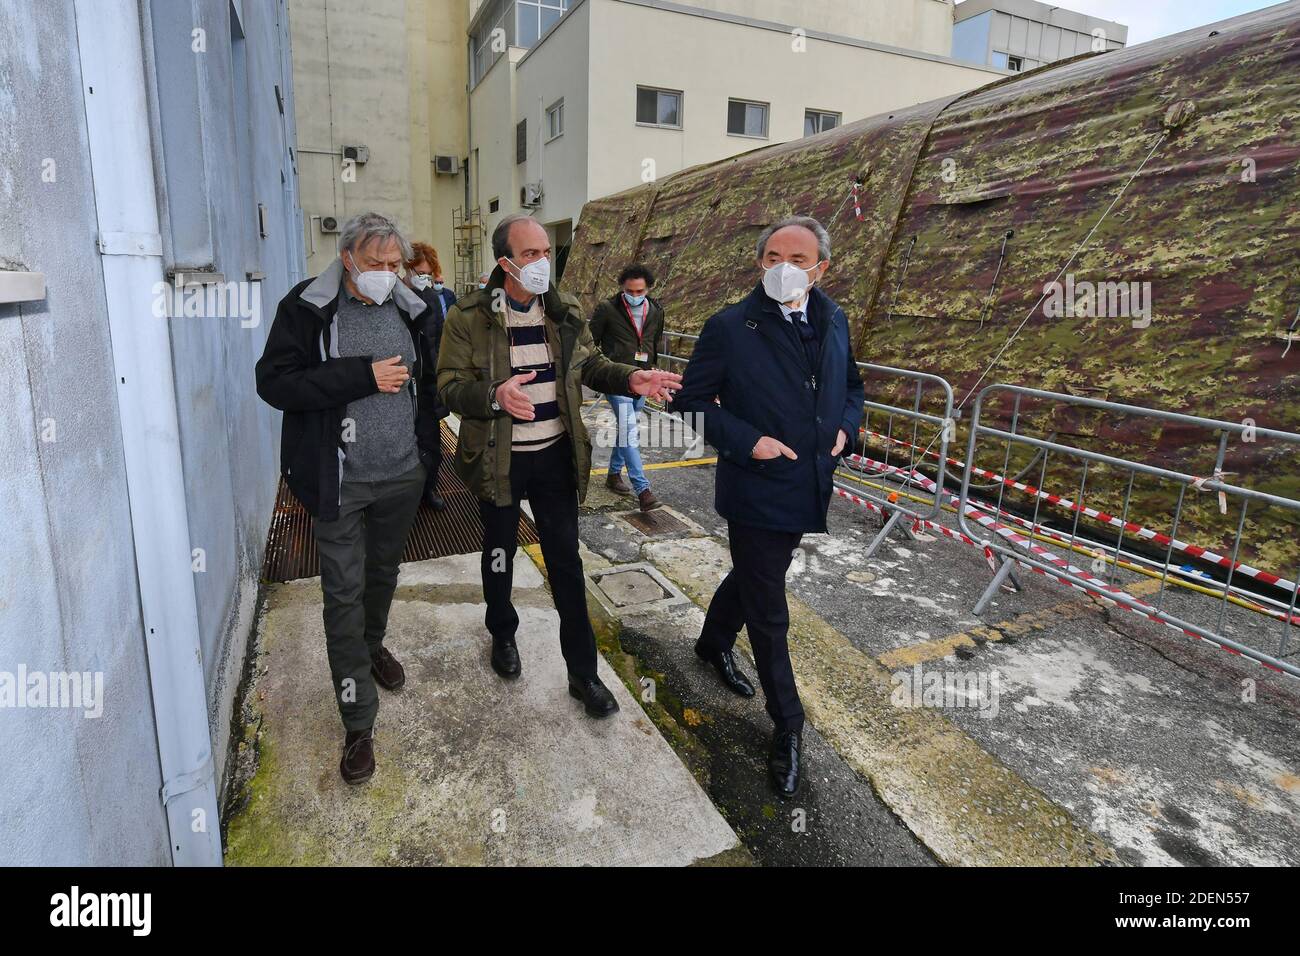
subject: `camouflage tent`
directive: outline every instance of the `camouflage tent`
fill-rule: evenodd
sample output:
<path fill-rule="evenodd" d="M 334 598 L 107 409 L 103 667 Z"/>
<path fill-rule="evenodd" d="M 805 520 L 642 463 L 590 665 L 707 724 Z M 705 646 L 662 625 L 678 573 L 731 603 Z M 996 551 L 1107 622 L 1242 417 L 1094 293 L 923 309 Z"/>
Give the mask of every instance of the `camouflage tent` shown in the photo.
<path fill-rule="evenodd" d="M 563 282 L 589 306 L 615 292 L 618 268 L 639 260 L 656 270 L 671 329 L 696 332 L 710 313 L 748 293 L 758 279 L 753 246 L 761 228 L 788 214 L 813 214 L 830 229 L 835 254 L 823 288 L 846 308 L 859 359 L 946 376 L 960 399 L 979 382 L 1003 381 L 1299 431 L 1300 339 L 1285 357 L 1287 331 L 1300 313 L 1300 2 L 1292 2 L 1155 42 L 1059 63 L 957 97 L 863 120 L 823 134 L 746 153 L 585 204 Z M 1042 301 L 1046 284 L 1065 274 L 1075 282 L 1151 283 L 1151 317 L 1047 317 Z M 1192 449 L 1172 430 L 1130 432 L 1099 419 L 1048 422 L 1052 430 L 1091 437 L 1150 462 L 1203 474 L 1214 449 Z M 1258 488 L 1300 498 L 1294 457 L 1261 445 L 1235 449 L 1229 464 Z M 1294 538 L 1293 527 L 1268 527 L 1272 537 Z"/>

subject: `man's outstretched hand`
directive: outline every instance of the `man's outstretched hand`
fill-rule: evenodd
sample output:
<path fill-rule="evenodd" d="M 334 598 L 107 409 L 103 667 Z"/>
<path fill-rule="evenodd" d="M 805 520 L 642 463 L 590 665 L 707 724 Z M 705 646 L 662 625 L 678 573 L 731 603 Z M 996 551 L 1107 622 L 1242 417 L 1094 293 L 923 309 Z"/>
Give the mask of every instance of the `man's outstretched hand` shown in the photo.
<path fill-rule="evenodd" d="M 643 369 L 632 373 L 629 377 L 629 390 L 635 394 L 652 398 L 658 401 L 667 401 L 671 399 L 671 393 L 681 388 L 681 374 L 655 369 Z"/>

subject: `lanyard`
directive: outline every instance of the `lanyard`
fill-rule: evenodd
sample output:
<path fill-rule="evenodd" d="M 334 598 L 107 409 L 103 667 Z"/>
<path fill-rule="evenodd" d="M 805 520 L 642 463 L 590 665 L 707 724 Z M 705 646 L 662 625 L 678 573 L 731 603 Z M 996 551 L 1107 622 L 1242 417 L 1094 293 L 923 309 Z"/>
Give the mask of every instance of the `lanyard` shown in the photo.
<path fill-rule="evenodd" d="M 619 298 L 624 307 L 637 338 L 638 350 L 642 343 L 645 322 L 648 318 L 648 313 L 649 305 L 648 300 L 643 301 L 642 306 L 643 310 L 642 327 L 638 329 L 630 307 L 625 298 L 620 294 Z"/>

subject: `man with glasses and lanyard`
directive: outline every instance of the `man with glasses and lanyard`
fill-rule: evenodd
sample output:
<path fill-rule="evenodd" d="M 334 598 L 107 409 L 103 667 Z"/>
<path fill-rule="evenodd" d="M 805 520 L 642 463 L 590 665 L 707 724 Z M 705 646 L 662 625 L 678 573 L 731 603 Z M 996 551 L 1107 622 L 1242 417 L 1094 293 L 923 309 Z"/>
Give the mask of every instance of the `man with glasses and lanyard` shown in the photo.
<path fill-rule="evenodd" d="M 643 264 L 633 264 L 624 269 L 618 279 L 621 292 L 597 306 L 589 323 L 594 342 L 610 360 L 652 369 L 658 361 L 658 345 L 664 330 L 664 312 L 660 304 L 648 296 L 648 291 L 654 284 L 654 276 Z M 606 396 L 617 418 L 617 436 L 611 454 L 605 485 L 616 493 L 636 496 L 642 511 L 654 510 L 662 504 L 652 492 L 640 458 L 638 420 L 646 399 L 612 394 Z M 624 482 L 621 473 L 625 463 L 631 486 Z"/>
<path fill-rule="evenodd" d="M 485 625 L 492 638 L 490 664 L 503 679 L 519 678 L 522 666 L 515 637 L 520 620 L 510 600 L 521 498 L 528 497 L 560 623 L 561 648 L 568 672 L 568 693 L 583 702 L 587 715 L 604 718 L 619 710 L 615 698 L 597 677 L 596 644 L 587 608 L 584 572 L 578 546 L 578 505 L 585 495 L 590 474 L 591 444 L 581 417 L 583 385 L 603 393 L 666 399 L 681 381 L 681 375 L 611 361 L 596 349 L 576 298 L 558 291 L 550 280 L 551 243 L 545 229 L 529 216 L 517 214 L 504 217 L 491 235 L 496 264 L 485 288 L 467 293 L 447 313 L 437 371 L 439 398 L 461 419 L 454 469 L 477 498 L 484 531 L 481 569 L 486 605 Z"/>

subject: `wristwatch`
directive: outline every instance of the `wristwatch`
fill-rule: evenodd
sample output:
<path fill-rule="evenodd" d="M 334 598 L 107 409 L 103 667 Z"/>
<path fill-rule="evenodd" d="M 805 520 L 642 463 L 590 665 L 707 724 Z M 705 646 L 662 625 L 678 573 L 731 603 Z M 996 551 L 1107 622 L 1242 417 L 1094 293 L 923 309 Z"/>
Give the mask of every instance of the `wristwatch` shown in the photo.
<path fill-rule="evenodd" d="M 493 413 L 500 413 L 502 410 L 502 406 L 497 402 L 495 397 L 498 385 L 494 383 L 491 387 L 488 394 L 488 399 L 490 407 Z"/>

